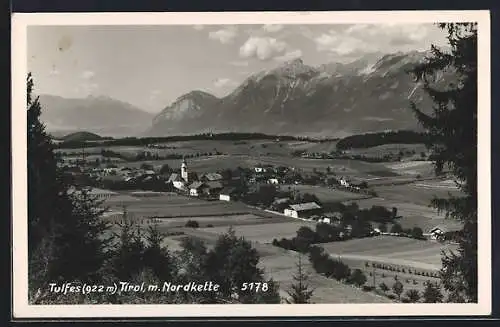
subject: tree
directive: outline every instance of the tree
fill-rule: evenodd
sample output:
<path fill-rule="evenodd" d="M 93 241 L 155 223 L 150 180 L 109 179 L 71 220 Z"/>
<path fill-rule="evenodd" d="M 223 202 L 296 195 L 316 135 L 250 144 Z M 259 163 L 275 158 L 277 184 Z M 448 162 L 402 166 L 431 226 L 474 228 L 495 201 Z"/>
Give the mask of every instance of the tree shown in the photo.
<path fill-rule="evenodd" d="M 423 234 L 423 230 L 419 227 L 414 227 L 411 231 L 411 236 L 416 239 L 422 239 L 424 238 Z"/>
<path fill-rule="evenodd" d="M 402 226 L 398 223 L 396 223 L 392 225 L 390 232 L 393 233 L 398 233 L 398 234 L 402 232 L 403 231 Z"/>
<path fill-rule="evenodd" d="M 379 284 L 379 288 L 385 293 L 389 290 L 389 287 L 383 282 Z"/>
<path fill-rule="evenodd" d="M 112 252 L 113 256 L 110 262 L 113 275 L 120 280 L 129 280 L 141 271 L 142 271 L 145 265 L 144 258 L 144 254 L 146 246 L 143 241 L 141 229 L 132 218 L 128 214 L 126 207 L 124 207 L 122 221 L 117 224 L 119 228 L 119 233 L 115 235 L 118 240 L 118 242 Z"/>
<path fill-rule="evenodd" d="M 163 175 L 171 173 L 172 171 L 171 167 L 167 164 L 163 164 L 160 169 L 159 173 Z"/>
<path fill-rule="evenodd" d="M 54 146 L 40 119 L 42 109 L 38 98 L 33 96 L 34 84 L 31 72 L 27 77 L 27 130 L 28 210 L 28 250 L 29 298 L 31 303 L 40 303 L 44 301 L 45 293 L 36 291 L 53 281 L 60 280 L 93 283 L 98 282 L 102 276 L 101 270 L 107 258 L 107 250 L 109 246 L 109 240 L 106 236 L 107 226 L 99 217 L 106 210 L 85 190 L 76 190 L 71 186 L 72 180 L 57 166 L 58 160 L 54 153 Z"/>
<path fill-rule="evenodd" d="M 185 225 L 185 227 L 196 228 L 200 227 L 199 226 L 199 225 L 198 221 L 194 220 L 188 220 Z"/>
<path fill-rule="evenodd" d="M 366 275 L 359 269 L 355 269 L 351 274 L 350 279 L 350 281 L 356 285 L 357 287 L 361 287 L 362 286 L 366 283 L 367 279 Z"/>
<path fill-rule="evenodd" d="M 163 247 L 162 245 L 165 235 L 159 231 L 158 224 L 154 223 L 153 225 L 149 225 L 146 235 L 146 246 L 144 250 L 144 265 L 149 268 L 156 277 L 161 280 L 171 280 L 174 274 L 174 263 L 170 253 L 167 248 Z"/>
<path fill-rule="evenodd" d="M 425 289 L 422 295 L 423 299 L 425 303 L 437 303 L 442 302 L 443 296 L 439 288 L 435 285 L 429 281 L 428 280 L 425 284 Z"/>
<path fill-rule="evenodd" d="M 431 150 L 431 157 L 434 162 L 436 174 L 441 174 L 447 166 L 465 195 L 460 197 L 436 198 L 431 202 L 438 210 L 446 212 L 448 218 L 456 219 L 463 222 L 462 234 L 459 241 L 459 248 L 457 252 L 443 255 L 441 277 L 444 288 L 449 292 L 452 302 L 463 299 L 467 302 L 477 302 L 477 169 L 477 23 L 443 23 L 438 26 L 447 31 L 450 52 L 431 46 L 432 56 L 424 63 L 414 68 L 411 72 L 417 82 L 421 83 L 434 102 L 432 113 L 427 114 L 413 103 L 411 105 L 416 117 L 428 134 L 427 148 Z M 453 75 L 455 82 L 446 87 L 442 86 L 438 77 L 445 74 Z"/>
<path fill-rule="evenodd" d="M 396 207 L 392 207 L 392 219 L 396 219 L 397 217 L 397 213 L 398 211 Z"/>
<path fill-rule="evenodd" d="M 264 271 L 258 267 L 260 258 L 257 251 L 252 247 L 251 243 L 246 240 L 242 237 L 236 237 L 234 230 L 230 227 L 226 233 L 220 235 L 213 249 L 207 252 L 204 265 L 205 275 L 205 280 L 211 280 L 221 285 L 221 290 L 219 297 L 228 300 L 236 300 L 241 303 L 263 303 L 263 301 L 275 301 L 280 296 L 272 293 L 277 291 L 276 283 L 267 281 L 269 287 L 266 296 L 260 296 L 256 289 L 243 289 L 242 285 L 250 281 L 254 282 L 266 282 L 264 275 Z"/>
<path fill-rule="evenodd" d="M 400 300 L 402 292 L 403 292 L 404 286 L 400 281 L 396 281 L 393 285 L 392 287 L 393 293 L 397 295 L 398 299 L 399 300 Z"/>
<path fill-rule="evenodd" d="M 411 303 L 415 303 L 419 301 L 420 299 L 420 294 L 418 290 L 414 289 L 409 289 L 405 294 L 407 301 Z"/>
<path fill-rule="evenodd" d="M 300 304 L 310 303 L 310 300 L 313 294 L 314 290 L 310 288 L 307 281 L 309 277 L 307 273 L 306 273 L 302 264 L 302 255 L 299 254 L 297 265 L 297 272 L 293 276 L 294 284 L 293 282 L 290 288 L 287 292 L 290 298 L 291 299 L 286 299 L 287 303 Z"/>

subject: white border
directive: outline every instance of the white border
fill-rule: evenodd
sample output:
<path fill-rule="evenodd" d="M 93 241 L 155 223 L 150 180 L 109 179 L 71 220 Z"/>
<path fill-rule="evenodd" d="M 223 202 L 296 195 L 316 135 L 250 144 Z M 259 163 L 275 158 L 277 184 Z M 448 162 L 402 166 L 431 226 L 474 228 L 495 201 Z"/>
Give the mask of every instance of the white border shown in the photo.
<path fill-rule="evenodd" d="M 403 316 L 428 315 L 436 316 L 453 315 L 489 315 L 491 311 L 491 215 L 490 118 L 490 21 L 489 10 L 475 11 L 444 11 L 296 12 L 172 13 L 36 13 L 30 14 L 14 13 L 12 17 L 12 127 L 13 217 L 13 314 L 14 318 L 79 318 L 124 317 L 229 317 L 322 316 Z M 324 24 L 361 23 L 432 23 L 437 22 L 478 22 L 478 77 L 478 126 L 478 232 L 479 236 L 478 245 L 479 279 L 477 304 L 364 304 L 248 305 L 231 304 L 227 305 L 51 305 L 43 306 L 29 305 L 27 297 L 27 196 L 26 111 L 27 41 L 26 29 L 30 25 L 185 25 L 198 24 L 202 25 L 241 24 Z"/>

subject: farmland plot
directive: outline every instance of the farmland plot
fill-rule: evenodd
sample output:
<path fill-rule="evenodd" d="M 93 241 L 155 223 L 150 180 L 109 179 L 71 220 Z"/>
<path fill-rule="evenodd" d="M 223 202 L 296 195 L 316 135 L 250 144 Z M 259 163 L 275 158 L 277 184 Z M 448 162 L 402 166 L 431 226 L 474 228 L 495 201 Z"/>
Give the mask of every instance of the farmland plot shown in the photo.
<path fill-rule="evenodd" d="M 320 201 L 325 202 L 330 202 L 345 201 L 365 198 L 370 197 L 364 194 L 344 191 L 330 188 L 322 186 L 300 185 L 287 185 L 280 185 L 282 191 L 288 191 L 288 189 L 298 191 L 302 193 L 308 193 L 316 195 Z"/>
<path fill-rule="evenodd" d="M 301 226 L 306 226 L 314 229 L 315 225 L 315 222 L 299 221 L 291 221 L 287 222 L 262 224 L 256 224 L 235 226 L 234 229 L 237 236 L 241 236 L 252 242 L 263 243 L 271 243 L 273 239 L 290 238 L 296 236 L 296 232 Z M 199 229 L 200 231 L 217 234 L 218 235 L 227 232 L 228 226 L 223 227 L 203 228 Z"/>
<path fill-rule="evenodd" d="M 417 240 L 408 238 L 385 236 L 350 240 L 343 242 L 334 242 L 321 244 L 329 254 L 343 258 L 354 260 L 383 262 L 389 264 L 413 267 L 421 269 L 430 269 L 437 270 L 441 268 L 441 250 L 452 249 L 456 249 L 455 245 L 444 245 L 437 242 Z"/>

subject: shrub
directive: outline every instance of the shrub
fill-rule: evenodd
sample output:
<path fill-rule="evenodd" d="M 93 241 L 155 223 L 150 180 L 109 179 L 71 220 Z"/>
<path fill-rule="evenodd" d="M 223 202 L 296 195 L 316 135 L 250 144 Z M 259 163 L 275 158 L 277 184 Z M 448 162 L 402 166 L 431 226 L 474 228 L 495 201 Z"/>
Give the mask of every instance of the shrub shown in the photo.
<path fill-rule="evenodd" d="M 385 293 L 389 290 L 389 287 L 383 282 L 379 284 L 379 288 Z"/>
<path fill-rule="evenodd" d="M 362 287 L 363 291 L 368 292 L 372 291 L 376 288 L 372 286 L 363 285 L 365 286 Z"/>
<path fill-rule="evenodd" d="M 185 225 L 185 227 L 196 228 L 200 227 L 199 226 L 199 223 L 195 220 L 188 220 Z"/>

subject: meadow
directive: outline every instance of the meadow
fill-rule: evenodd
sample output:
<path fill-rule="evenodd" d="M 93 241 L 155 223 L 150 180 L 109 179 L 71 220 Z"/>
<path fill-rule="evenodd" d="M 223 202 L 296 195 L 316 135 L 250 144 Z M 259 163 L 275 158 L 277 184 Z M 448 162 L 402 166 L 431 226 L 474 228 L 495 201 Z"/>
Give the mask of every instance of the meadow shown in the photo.
<path fill-rule="evenodd" d="M 444 245 L 440 243 L 431 241 L 419 240 L 404 237 L 386 236 L 377 236 L 369 238 L 356 239 L 340 242 L 335 242 L 320 244 L 324 249 L 333 256 L 338 256 L 342 260 L 346 259 L 362 261 L 385 263 L 398 266 L 409 267 L 426 270 L 439 270 L 441 267 L 441 250 L 456 250 L 456 246 L 452 245 Z"/>

